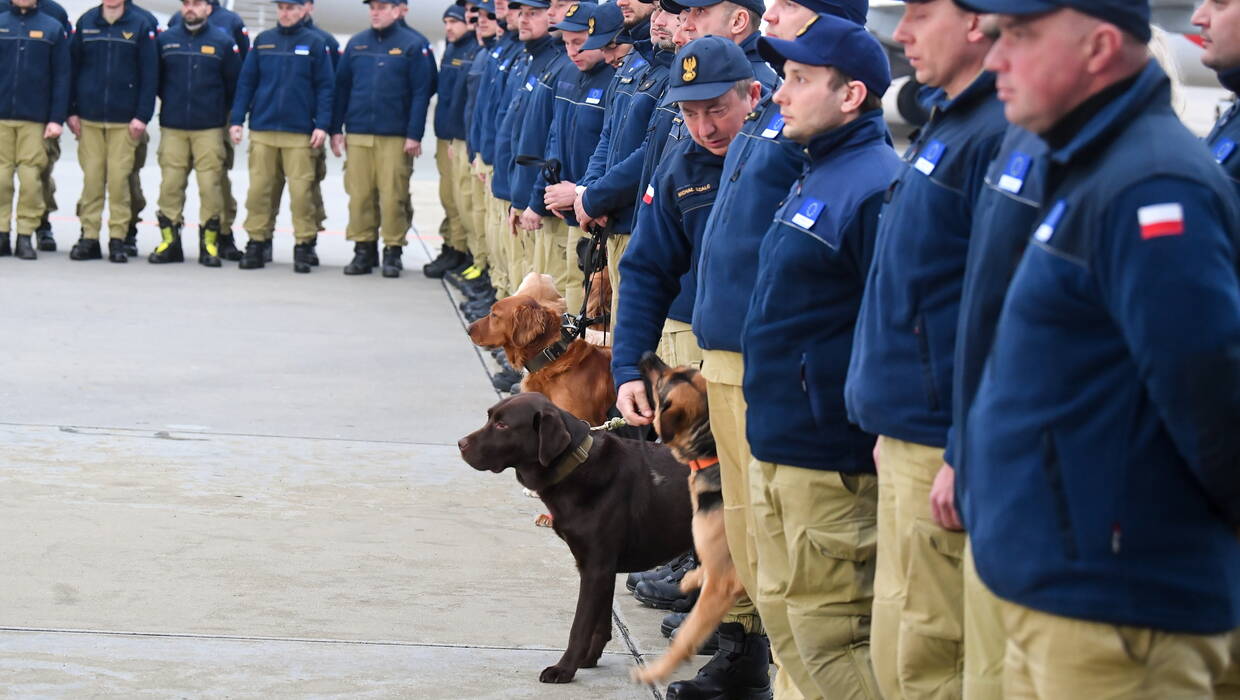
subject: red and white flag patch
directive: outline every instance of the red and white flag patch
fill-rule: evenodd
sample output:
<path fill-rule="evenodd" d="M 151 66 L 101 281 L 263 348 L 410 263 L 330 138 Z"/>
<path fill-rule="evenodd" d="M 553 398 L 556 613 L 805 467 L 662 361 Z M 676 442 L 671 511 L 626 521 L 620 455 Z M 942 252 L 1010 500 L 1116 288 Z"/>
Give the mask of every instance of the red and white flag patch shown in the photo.
<path fill-rule="evenodd" d="M 1137 216 L 1142 240 L 1167 236 L 1181 235 L 1184 231 L 1183 212 L 1182 205 L 1178 203 L 1165 203 L 1140 207 L 1137 212 Z"/>
<path fill-rule="evenodd" d="M 652 203 L 654 198 L 654 189 L 652 184 L 648 184 L 648 185 L 642 198 L 643 202 L 648 205 Z"/>

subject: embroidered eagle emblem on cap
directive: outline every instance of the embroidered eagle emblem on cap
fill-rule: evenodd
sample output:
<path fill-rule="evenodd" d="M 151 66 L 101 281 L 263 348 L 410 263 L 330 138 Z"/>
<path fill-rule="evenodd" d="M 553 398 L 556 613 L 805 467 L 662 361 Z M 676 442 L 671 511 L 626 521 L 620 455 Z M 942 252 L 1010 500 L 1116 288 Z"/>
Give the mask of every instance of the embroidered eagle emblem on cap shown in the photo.
<path fill-rule="evenodd" d="M 594 34 L 595 28 L 595 18 L 591 17 L 588 21 L 588 34 Z"/>
<path fill-rule="evenodd" d="M 804 35 L 815 22 L 819 19 L 818 15 L 815 15 L 810 18 L 796 34 L 797 37 Z"/>
<path fill-rule="evenodd" d="M 579 8 L 579 4 L 573 4 L 567 11 L 565 15 L 567 17 L 571 17 L 577 12 Z"/>
<path fill-rule="evenodd" d="M 693 56 L 689 56 L 684 59 L 682 65 L 683 71 L 682 80 L 685 82 L 692 82 L 696 79 L 697 75 L 696 69 L 698 65 L 697 57 Z"/>

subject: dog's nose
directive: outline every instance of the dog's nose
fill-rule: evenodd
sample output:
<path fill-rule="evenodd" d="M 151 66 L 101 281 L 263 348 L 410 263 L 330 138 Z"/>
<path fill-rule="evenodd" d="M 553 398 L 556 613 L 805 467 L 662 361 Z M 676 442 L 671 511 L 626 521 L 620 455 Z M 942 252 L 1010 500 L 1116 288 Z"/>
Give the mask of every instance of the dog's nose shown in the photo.
<path fill-rule="evenodd" d="M 458 440 L 458 448 L 462 453 L 468 448 L 469 444 L 469 437 L 464 437 Z"/>

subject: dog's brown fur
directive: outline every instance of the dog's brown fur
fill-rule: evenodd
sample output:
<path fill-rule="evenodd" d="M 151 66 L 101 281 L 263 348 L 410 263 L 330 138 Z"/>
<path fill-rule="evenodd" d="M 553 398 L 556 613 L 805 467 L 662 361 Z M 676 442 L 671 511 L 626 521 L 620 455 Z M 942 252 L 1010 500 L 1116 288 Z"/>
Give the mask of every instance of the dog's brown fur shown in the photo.
<path fill-rule="evenodd" d="M 536 491 L 553 516 L 552 526 L 572 552 L 580 577 L 580 588 L 568 644 L 561 660 L 541 671 L 540 682 L 568 683 L 580 668 L 594 668 L 611 636 L 611 610 L 617 573 L 645 570 L 687 549 L 692 542 L 690 497 L 686 484 L 686 469 L 663 445 L 621 438 L 601 430 L 592 434 L 589 427 L 539 394 L 523 393 L 497 403 L 489 411 L 486 425 L 458 442 L 462 457 L 472 468 L 499 473 L 513 466 L 520 484 Z M 557 463 L 588 435 L 594 439 L 586 461 L 556 481 Z"/>
<path fill-rule="evenodd" d="M 590 294 L 587 299 L 586 308 L 586 315 L 591 318 L 597 318 L 610 311 L 612 306 L 612 297 L 613 291 L 608 270 L 604 268 L 594 274 L 591 280 Z M 591 325 L 591 329 L 602 331 L 606 331 L 610 329 L 613 319 L 606 322 L 602 322 Z"/>
<path fill-rule="evenodd" d="M 745 592 L 730 554 L 725 533 L 719 465 L 715 464 L 690 471 L 689 487 L 693 509 L 692 529 L 694 545 L 701 566 L 682 578 L 681 589 L 687 592 L 700 587 L 700 595 L 692 610 L 677 630 L 667 653 L 651 664 L 634 671 L 634 679 L 646 683 L 661 682 L 673 673 L 680 664 L 689 661 L 719 625 L 727 612 Z M 651 352 L 641 359 L 641 369 L 654 394 L 654 428 L 678 460 L 695 467 L 700 460 L 717 460 L 714 438 L 710 431 L 705 378 L 695 369 L 689 366 L 670 368 Z"/>
<path fill-rule="evenodd" d="M 616 393 L 610 368 L 611 350 L 579 339 L 571 343 L 565 353 L 547 366 L 526 376 L 522 383 L 523 391 L 542 393 L 558 406 L 595 426 L 606 421 L 609 408 L 615 404 Z M 468 335 L 475 344 L 486 347 L 502 347 L 511 365 L 524 369 L 531 358 L 558 340 L 561 334 L 561 319 L 559 314 L 529 295 L 517 295 L 496 301 L 489 315 L 471 324 Z"/>

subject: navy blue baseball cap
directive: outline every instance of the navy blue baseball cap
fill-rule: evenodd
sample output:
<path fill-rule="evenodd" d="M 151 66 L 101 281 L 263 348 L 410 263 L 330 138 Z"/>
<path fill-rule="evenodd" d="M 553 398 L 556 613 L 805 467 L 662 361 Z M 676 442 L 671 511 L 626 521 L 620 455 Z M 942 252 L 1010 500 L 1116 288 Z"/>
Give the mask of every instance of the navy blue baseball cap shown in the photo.
<path fill-rule="evenodd" d="M 763 0 L 728 0 L 735 4 L 752 11 L 756 13 L 760 16 L 764 14 L 766 9 Z M 685 7 L 683 8 L 708 7 L 718 4 L 724 0 L 676 0 L 676 4 Z"/>
<path fill-rule="evenodd" d="M 550 5 L 549 0 L 509 0 L 509 5 L 512 6 L 516 5 L 525 6 L 538 9 L 547 9 Z"/>
<path fill-rule="evenodd" d="M 496 14 L 496 9 L 494 0 L 473 0 L 476 7 L 485 12 L 492 14 Z"/>
<path fill-rule="evenodd" d="M 271 0 L 272 3 L 282 3 L 302 5 L 306 4 L 306 0 Z"/>
<path fill-rule="evenodd" d="M 463 22 L 465 21 L 465 10 L 463 6 L 454 3 L 445 10 L 443 14 L 443 19 L 454 18 Z"/>
<path fill-rule="evenodd" d="M 821 14 L 827 14 L 849 20 L 861 25 L 866 24 L 869 5 L 867 0 L 792 0 L 797 4 Z"/>
<path fill-rule="evenodd" d="M 1064 8 L 1070 8 L 1114 25 L 1131 34 L 1142 42 L 1149 42 L 1152 34 L 1150 26 L 1151 10 L 1149 0 L 954 0 L 960 5 L 972 11 L 985 14 L 1022 15 L 1032 15 L 1052 12 Z"/>
<path fill-rule="evenodd" d="M 624 30 L 624 23 L 622 11 L 613 2 L 597 6 L 593 16 L 593 22 L 588 26 L 589 35 L 582 49 L 587 50 L 601 49 L 614 41 L 618 43 L 633 43 Z"/>
<path fill-rule="evenodd" d="M 564 19 L 550 28 L 557 30 L 573 32 L 588 31 L 592 19 L 598 6 L 583 2 L 572 4 L 566 11 Z"/>
<path fill-rule="evenodd" d="M 672 0 L 655 0 L 663 11 L 675 14 L 679 14 L 688 10 L 688 8 Z"/>
<path fill-rule="evenodd" d="M 855 80 L 862 82 L 870 93 L 881 97 L 890 85 L 891 79 L 889 61 L 881 44 L 863 26 L 839 17 L 821 13 L 811 18 L 797 33 L 794 41 L 762 37 L 758 40 L 758 52 L 769 63 L 779 68 L 788 60 L 814 66 L 831 66 Z"/>
<path fill-rule="evenodd" d="M 669 88 L 661 104 L 668 105 L 677 102 L 714 99 L 724 94 L 739 81 L 754 78 L 752 65 L 742 49 L 735 42 L 716 36 L 705 36 L 690 42 L 675 55 L 670 71 Z"/>
<path fill-rule="evenodd" d="M 391 4 L 402 5 L 407 4 L 407 0 L 378 0 L 382 2 L 387 2 Z M 372 0 L 363 0 L 363 4 L 369 4 Z M 287 1 L 285 0 L 272 0 L 275 2 Z M 300 0 L 303 2 L 304 4 L 304 0 Z"/>

